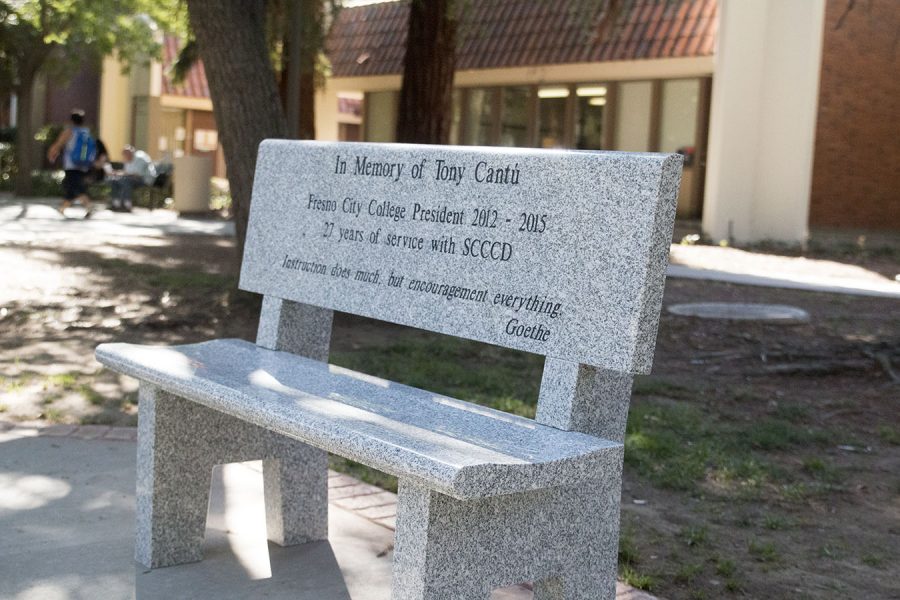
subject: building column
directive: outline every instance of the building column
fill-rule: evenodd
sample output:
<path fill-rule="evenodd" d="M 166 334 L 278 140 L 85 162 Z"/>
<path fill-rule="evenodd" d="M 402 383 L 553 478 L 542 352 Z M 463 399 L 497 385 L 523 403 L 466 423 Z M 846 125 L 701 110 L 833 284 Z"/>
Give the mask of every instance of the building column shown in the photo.
<path fill-rule="evenodd" d="M 122 148 L 131 141 L 133 99 L 130 90 L 130 82 L 129 75 L 122 72 L 123 66 L 117 59 L 108 56 L 103 59 L 98 117 L 98 134 L 107 147 L 111 159 L 120 160 Z"/>
<path fill-rule="evenodd" d="M 325 84 L 321 89 L 317 89 L 315 95 L 315 128 L 317 140 L 336 141 L 339 139 L 338 91 L 330 78 L 327 78 Z"/>
<path fill-rule="evenodd" d="M 807 237 L 825 5 L 825 0 L 721 0 L 718 48 L 716 54 L 711 109 L 703 229 L 714 241 L 726 240 L 740 242 L 771 240 L 803 243 Z"/>

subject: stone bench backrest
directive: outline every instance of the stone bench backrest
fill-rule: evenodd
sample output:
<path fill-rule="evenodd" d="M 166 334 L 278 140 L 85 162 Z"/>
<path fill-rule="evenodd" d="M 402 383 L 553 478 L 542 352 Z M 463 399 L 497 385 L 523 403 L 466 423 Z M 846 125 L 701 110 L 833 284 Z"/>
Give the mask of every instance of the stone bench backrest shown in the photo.
<path fill-rule="evenodd" d="M 275 297 L 522 350 L 624 373 L 649 372 L 654 348 L 681 169 L 680 155 L 269 140 L 260 145 L 240 283 L 240 288 Z"/>

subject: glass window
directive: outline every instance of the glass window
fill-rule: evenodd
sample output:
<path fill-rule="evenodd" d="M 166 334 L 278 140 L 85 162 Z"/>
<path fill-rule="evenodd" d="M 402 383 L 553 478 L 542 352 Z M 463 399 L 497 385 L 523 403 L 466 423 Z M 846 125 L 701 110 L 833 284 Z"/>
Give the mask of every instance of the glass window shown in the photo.
<path fill-rule="evenodd" d="M 621 83 L 618 89 L 616 139 L 616 149 L 624 151 L 649 151 L 652 96 L 652 83 L 648 81 L 628 82 Z"/>
<path fill-rule="evenodd" d="M 468 89 L 466 110 L 467 124 L 465 133 L 462 142 L 469 145 L 487 145 L 491 143 L 491 135 L 494 116 L 494 100 L 496 89 L 476 89 Z"/>
<path fill-rule="evenodd" d="M 218 146 L 216 130 L 202 129 L 194 129 L 193 149 L 200 152 L 211 152 L 216 150 Z"/>
<path fill-rule="evenodd" d="M 684 218 L 697 218 L 700 214 L 699 196 L 695 192 L 699 184 L 697 180 L 698 174 L 694 167 L 696 151 L 696 135 L 700 89 L 700 79 L 664 80 L 661 85 L 660 138 L 660 152 L 678 152 L 684 156 L 684 171 L 682 177 L 676 216 Z"/>
<path fill-rule="evenodd" d="M 569 95 L 569 89 L 565 87 L 543 87 L 538 89 L 538 146 L 544 148 L 556 148 L 565 146 L 565 136 L 566 106 Z"/>
<path fill-rule="evenodd" d="M 603 149 L 603 134 L 604 116 L 607 100 L 607 87 L 602 85 L 585 85 L 576 88 L 577 106 L 575 129 L 575 147 L 579 149 Z"/>
<path fill-rule="evenodd" d="M 146 149 L 153 152 L 149 145 L 149 134 L 148 129 L 150 110 L 148 97 L 144 96 L 140 96 L 133 99 L 133 115 L 132 119 L 133 131 L 133 140 L 130 142 L 137 148 Z"/>
<path fill-rule="evenodd" d="M 367 141 L 374 142 L 393 142 L 396 138 L 397 107 L 399 98 L 398 91 L 383 91 L 381 92 L 369 92 L 365 94 L 365 126 Z"/>
<path fill-rule="evenodd" d="M 660 152 L 678 152 L 685 155 L 685 164 L 689 165 L 694 153 L 698 107 L 700 91 L 700 81 L 696 79 L 684 79 L 680 80 L 670 80 L 662 82 L 662 100 L 660 142 Z"/>
<path fill-rule="evenodd" d="M 528 108 L 530 93 L 530 88 L 524 87 L 508 87 L 503 89 L 503 96 L 501 129 L 499 145 L 523 147 L 529 146 L 528 131 Z"/>

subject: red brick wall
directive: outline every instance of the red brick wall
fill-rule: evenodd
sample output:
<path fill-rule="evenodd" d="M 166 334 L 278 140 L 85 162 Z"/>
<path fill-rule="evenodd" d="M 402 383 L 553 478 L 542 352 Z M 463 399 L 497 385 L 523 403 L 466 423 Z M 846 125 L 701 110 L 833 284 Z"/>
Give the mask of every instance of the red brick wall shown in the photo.
<path fill-rule="evenodd" d="M 900 38 L 900 0 L 857 1 L 838 29 L 838 21 L 845 13 L 849 0 L 828 0 L 827 4 L 810 210 L 810 226 L 900 230 Z"/>

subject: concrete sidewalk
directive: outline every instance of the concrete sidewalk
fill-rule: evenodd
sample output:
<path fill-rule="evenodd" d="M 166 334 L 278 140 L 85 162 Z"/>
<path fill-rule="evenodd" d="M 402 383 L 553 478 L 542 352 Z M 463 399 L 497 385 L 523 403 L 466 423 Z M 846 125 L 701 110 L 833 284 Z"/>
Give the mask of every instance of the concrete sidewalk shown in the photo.
<path fill-rule="evenodd" d="M 333 472 L 329 479 L 329 541 L 284 548 L 266 543 L 260 462 L 229 465 L 214 470 L 203 562 L 149 571 L 133 561 L 135 454 L 135 429 L 98 426 L 31 426 L 0 423 L 0 599 L 57 600 L 84 598 L 157 600 L 215 598 L 219 600 L 257 598 L 304 600 L 389 600 L 396 495 Z M 495 591 L 491 600 L 527 600 L 533 595 L 526 585 Z M 619 583 L 618 600 L 654 600 L 650 596 Z"/>
<path fill-rule="evenodd" d="M 900 298 L 900 281 L 892 280 L 877 273 L 858 266 L 835 261 L 750 252 L 735 248 L 699 245 L 672 244 L 670 252 L 667 277 L 718 281 L 736 284 L 801 290 L 805 291 L 892 298 Z"/>
<path fill-rule="evenodd" d="M 858 266 L 832 261 L 768 254 L 718 246 L 672 244 L 670 254 L 668 277 L 727 282 L 743 285 L 796 289 L 807 291 L 894 298 L 900 298 L 900 281 L 893 280 Z M 83 237 L 123 241 L 136 238 L 153 239 L 173 235 L 207 235 L 234 237 L 234 222 L 216 218 L 184 217 L 171 210 L 149 210 L 138 208 L 132 213 L 113 213 L 100 205 L 90 220 L 83 220 L 84 211 L 79 207 L 68 209 L 66 219 L 55 210 L 59 200 L 49 198 L 20 200 L 3 193 L 0 198 L 0 244 L 19 244 L 59 242 Z"/>
<path fill-rule="evenodd" d="M 96 239 L 149 238 L 160 238 L 171 235 L 211 235 L 229 237 L 235 236 L 233 221 L 214 218 L 183 216 L 176 212 L 164 209 L 150 210 L 136 207 L 132 213 L 111 212 L 99 203 L 90 219 L 83 219 L 85 212 L 81 207 L 68 208 L 64 218 L 57 210 L 59 199 L 36 198 L 25 201 L 0 196 L 0 243 L 25 244 L 34 242 L 47 243 L 86 236 Z"/>
<path fill-rule="evenodd" d="M 62 219 L 50 200 L 21 203 L 0 199 L 0 258 L 4 285 L 0 285 L 0 304 L 22 303 L 24 299 L 42 295 L 42 302 L 64 304 L 71 301 L 71 291 L 85 285 L 87 275 L 83 269 L 40 251 L 28 252 L 30 245 L 53 247 L 63 252 L 96 251 L 106 243 L 118 248 L 155 247 L 163 246 L 172 238 L 188 239 L 192 236 L 209 236 L 226 246 L 232 244 L 233 223 L 219 219 L 185 218 L 169 210 L 148 211 L 140 208 L 129 214 L 100 211 L 87 221 L 76 218 L 82 209 L 70 208 L 71 219 Z M 669 277 L 807 291 L 894 298 L 900 298 L 900 283 L 859 266 L 831 261 L 757 253 L 726 247 L 674 244 L 670 251 Z M 100 256 L 108 257 L 128 256 L 127 252 L 110 252 L 107 247 Z M 82 369 L 77 360 L 59 369 Z M 699 297 L 704 293 L 701 283 L 697 288 Z"/>

